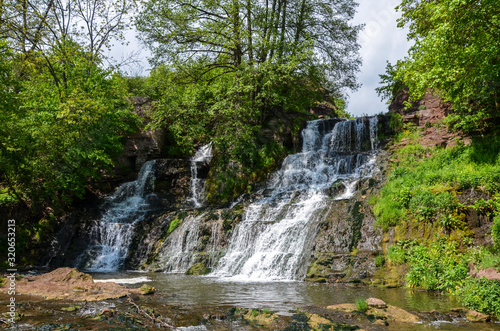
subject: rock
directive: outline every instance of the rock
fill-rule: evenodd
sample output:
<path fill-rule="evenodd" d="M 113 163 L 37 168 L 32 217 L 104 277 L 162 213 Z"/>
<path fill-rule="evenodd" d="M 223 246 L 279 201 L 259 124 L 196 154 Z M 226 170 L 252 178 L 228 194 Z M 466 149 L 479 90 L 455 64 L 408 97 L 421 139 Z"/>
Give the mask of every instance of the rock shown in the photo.
<path fill-rule="evenodd" d="M 62 299 L 82 301 L 98 301 L 115 298 L 120 298 L 132 293 L 137 292 L 137 290 L 128 289 L 115 283 L 94 283 L 92 276 L 81 272 L 73 268 L 59 268 L 51 272 L 38 276 L 26 277 L 18 281 L 16 285 L 16 294 L 25 294 L 42 296 L 48 299 Z M 9 289 L 4 286 L 0 290 L 2 292 L 7 292 Z"/>
<path fill-rule="evenodd" d="M 157 291 L 156 290 L 154 287 L 145 284 L 141 286 L 139 290 L 139 293 L 143 295 L 148 295 L 153 294 Z"/>
<path fill-rule="evenodd" d="M 186 275 L 204 275 L 209 273 L 210 271 L 210 269 L 205 266 L 206 265 L 200 262 L 195 264 L 190 268 L 188 270 L 186 273 Z"/>
<path fill-rule="evenodd" d="M 381 319 L 388 322 L 392 321 L 394 322 L 415 323 L 420 321 L 419 317 L 405 310 L 388 304 L 386 308 L 380 308 L 370 307 L 370 305 L 366 315 L 372 315 L 376 319 Z M 336 305 L 329 306 L 326 308 L 349 314 L 357 310 L 356 305 L 354 304 L 340 304 Z"/>
<path fill-rule="evenodd" d="M 97 315 L 102 316 L 110 317 L 114 316 L 115 313 L 114 310 L 113 310 L 109 308 L 105 308 Z"/>
<path fill-rule="evenodd" d="M 81 306 L 68 306 L 70 307 L 65 307 L 61 308 L 62 311 L 73 312 L 81 309 Z"/>
<path fill-rule="evenodd" d="M 474 310 L 468 310 L 465 317 L 468 321 L 473 322 L 486 322 L 490 321 L 491 317 L 488 315 L 478 312 Z"/>
<path fill-rule="evenodd" d="M 469 266 L 470 268 L 469 275 L 480 279 L 484 277 L 485 278 L 489 280 L 495 280 L 500 281 L 500 273 L 496 269 L 491 267 L 483 270 L 478 270 L 474 265 L 470 264 Z"/>
<path fill-rule="evenodd" d="M 387 308 L 387 304 L 383 301 L 379 299 L 375 298 L 370 298 L 366 300 L 366 304 L 367 303 L 369 307 L 382 308 Z"/>

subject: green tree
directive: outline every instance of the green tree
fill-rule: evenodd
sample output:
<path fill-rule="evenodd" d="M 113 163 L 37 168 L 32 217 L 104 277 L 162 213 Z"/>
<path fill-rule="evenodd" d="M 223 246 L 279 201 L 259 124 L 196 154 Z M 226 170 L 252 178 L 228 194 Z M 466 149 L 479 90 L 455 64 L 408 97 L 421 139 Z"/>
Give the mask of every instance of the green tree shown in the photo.
<path fill-rule="evenodd" d="M 417 100 L 429 89 L 452 103 L 455 113 L 451 118 L 459 129 L 474 130 L 487 125 L 499 117 L 500 59 L 500 15 L 500 3 L 495 0 L 476 1 L 472 0 L 453 0 L 435 1 L 403 0 L 398 8 L 402 13 L 402 17 L 399 21 L 399 26 L 407 26 L 410 30 L 408 38 L 415 41 L 415 45 L 410 49 L 409 56 L 401 65 L 400 72 L 409 88 L 413 99 Z"/>
<path fill-rule="evenodd" d="M 0 132 L 2 141 L 9 144 L 2 152 L 0 163 L 3 169 L 2 185 L 7 186 L 12 195 L 25 202 L 35 210 L 43 205 L 66 204 L 70 202 L 76 197 L 81 197 L 90 180 L 100 178 L 106 169 L 110 170 L 114 165 L 114 161 L 122 148 L 122 137 L 135 128 L 137 123 L 129 105 L 123 97 L 124 89 L 121 80 L 108 71 L 101 69 L 90 61 L 86 53 L 75 43 L 66 44 L 63 55 L 57 46 L 42 55 L 35 53 L 31 55 L 30 70 L 25 72 L 24 78 L 15 80 L 16 86 L 10 81 L 6 89 L 13 101 L 6 107 L 2 107 L 2 118 L 6 118 L 5 129 Z M 65 77 L 64 88 L 56 88 L 53 75 Z M 11 68 L 15 67 L 16 58 L 12 55 Z M 47 68 L 46 63 L 52 63 L 51 71 Z"/>
<path fill-rule="evenodd" d="M 234 73 L 242 63 L 254 66 L 268 61 L 282 63 L 306 48 L 313 50 L 309 58 L 304 60 L 299 69 L 306 71 L 313 66 L 321 66 L 325 73 L 324 85 L 337 92 L 344 87 L 355 89 L 357 85 L 355 75 L 360 64 L 356 39 L 360 26 L 353 26 L 348 23 L 354 15 L 357 4 L 352 0 L 302 1 L 281 0 L 265 1 L 248 0 L 204 1 L 197 0 L 181 1 L 150 0 L 146 2 L 136 22 L 140 37 L 154 53 L 153 63 L 157 64 L 166 63 L 178 66 L 194 59 L 205 62 L 205 70 L 200 70 L 197 74 L 201 76 L 214 69 L 224 69 L 219 74 Z"/>

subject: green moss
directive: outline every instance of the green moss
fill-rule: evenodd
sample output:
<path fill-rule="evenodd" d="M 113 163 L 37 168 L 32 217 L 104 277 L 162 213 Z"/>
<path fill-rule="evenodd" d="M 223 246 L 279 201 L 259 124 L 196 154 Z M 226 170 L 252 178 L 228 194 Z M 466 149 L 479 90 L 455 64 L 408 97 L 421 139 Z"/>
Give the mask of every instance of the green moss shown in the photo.
<path fill-rule="evenodd" d="M 147 295 L 154 294 L 156 291 L 157 290 L 153 287 L 149 285 L 143 284 L 139 289 L 139 293 L 143 295 Z"/>
<path fill-rule="evenodd" d="M 205 275 L 209 273 L 210 271 L 210 269 L 206 267 L 205 263 L 199 262 L 190 267 L 186 273 L 186 275 Z"/>
<path fill-rule="evenodd" d="M 168 236 L 169 235 L 178 227 L 180 221 L 177 218 L 173 220 L 170 223 L 169 228 L 167 232 Z"/>

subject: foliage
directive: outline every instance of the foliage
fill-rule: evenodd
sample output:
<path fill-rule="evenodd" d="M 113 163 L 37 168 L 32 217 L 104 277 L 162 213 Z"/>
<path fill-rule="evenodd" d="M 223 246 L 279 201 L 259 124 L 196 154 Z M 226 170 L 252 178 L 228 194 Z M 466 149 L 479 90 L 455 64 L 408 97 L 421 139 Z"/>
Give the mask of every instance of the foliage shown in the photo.
<path fill-rule="evenodd" d="M 428 290 L 452 290 L 458 282 L 464 279 L 468 276 L 468 266 L 464 258 L 463 254 L 458 251 L 458 244 L 454 241 L 447 242 L 443 239 L 438 239 L 426 245 L 422 244 L 411 247 L 407 255 L 407 259 L 411 269 L 406 275 L 407 284 L 411 287 L 421 287 Z"/>
<path fill-rule="evenodd" d="M 48 52 L 52 66 L 50 72 L 44 64 L 44 56 L 33 54 L 31 63 L 25 68 L 23 79 L 16 77 L 15 72 L 11 70 L 11 77 L 17 85 L 8 87 L 7 91 L 15 91 L 10 107 L 1 107 L 1 116 L 5 119 L 1 135 L 5 145 L 10 144 L 0 156 L 0 165 L 3 174 L 2 181 L 10 194 L 32 206 L 47 202 L 68 203 L 75 197 L 81 197 L 89 180 L 101 178 L 103 169 L 111 169 L 114 165 L 114 160 L 122 148 L 121 137 L 135 128 L 137 123 L 130 110 L 131 106 L 122 98 L 124 89 L 119 77 L 92 64 L 76 43 L 67 43 L 63 50 L 55 48 Z M 9 65 L 14 69 L 19 60 L 13 57 Z M 54 77 L 65 77 L 58 81 L 54 81 Z"/>
<path fill-rule="evenodd" d="M 481 269 L 494 268 L 500 271 L 500 255 L 497 247 L 494 246 L 489 248 L 480 246 L 474 248 L 468 252 L 468 257 L 469 261 L 480 267 Z"/>
<path fill-rule="evenodd" d="M 344 87 L 353 89 L 357 87 L 355 74 L 360 64 L 356 39 L 361 26 L 353 26 L 348 23 L 354 16 L 357 3 L 351 0 L 275 1 L 265 3 L 253 0 L 238 0 L 211 2 L 195 0 L 187 2 L 181 1 L 150 0 L 145 2 L 144 6 L 135 23 L 141 38 L 154 54 L 153 61 L 154 65 L 171 64 L 176 68 L 183 67 L 185 63 L 190 61 L 203 63 L 203 69 L 195 73 L 187 72 L 191 76 L 199 79 L 213 70 L 217 71 L 222 75 L 237 72 L 239 66 L 245 64 L 256 69 L 266 62 L 285 64 L 298 54 L 306 52 L 310 55 L 302 61 L 299 70 L 304 73 L 312 73 L 315 69 L 326 73 L 323 87 L 337 93 Z"/>
<path fill-rule="evenodd" d="M 500 247 L 500 215 L 498 215 L 494 218 L 494 222 L 491 228 L 491 236 L 496 246 Z"/>
<path fill-rule="evenodd" d="M 470 146 L 458 145 L 450 149 L 426 148 L 417 143 L 411 143 L 396 151 L 395 157 L 398 161 L 389 175 L 387 184 L 383 188 L 379 196 L 374 199 L 374 210 L 379 224 L 385 227 L 397 225 L 405 217 L 410 217 L 420 221 L 437 222 L 449 231 L 462 226 L 464 207 L 458 200 L 457 193 L 462 190 L 470 189 L 483 190 L 494 195 L 497 191 L 497 184 L 500 179 L 500 138 L 493 136 L 481 138 L 475 138 Z M 472 207 L 486 214 L 498 209 L 496 199 L 475 202 Z M 413 135 L 410 131 L 405 135 Z"/>
<path fill-rule="evenodd" d="M 377 255 L 375 258 L 374 262 L 376 267 L 380 268 L 383 267 L 385 263 L 385 259 L 383 255 Z"/>
<path fill-rule="evenodd" d="M 172 233 L 179 225 L 180 224 L 180 220 L 177 218 L 173 220 L 172 220 L 169 225 L 169 228 L 167 232 L 168 235 Z"/>
<path fill-rule="evenodd" d="M 386 66 L 385 73 L 379 75 L 380 79 L 379 85 L 383 85 L 375 89 L 378 95 L 382 100 L 386 100 L 386 104 L 391 104 L 395 99 L 400 91 L 402 91 L 405 87 L 401 77 L 398 73 L 398 69 L 397 65 L 393 65 L 387 61 Z"/>
<path fill-rule="evenodd" d="M 458 288 L 457 292 L 459 293 L 458 300 L 467 307 L 489 314 L 500 316 L 500 283 L 496 280 L 488 280 L 484 278 L 483 279 L 471 278 L 466 281 Z"/>
<path fill-rule="evenodd" d="M 356 307 L 357 310 L 361 312 L 366 312 L 368 309 L 368 305 L 366 301 L 367 300 L 360 299 L 356 299 L 355 303 Z"/>
<path fill-rule="evenodd" d="M 388 262 L 393 265 L 401 265 L 405 263 L 406 261 L 406 257 L 405 250 L 402 246 L 398 245 L 391 245 L 388 249 L 387 258 Z"/>
<path fill-rule="evenodd" d="M 497 13 L 499 8 L 497 0 L 475 1 L 449 0 L 425 2 L 417 0 L 403 0 L 397 8 L 402 12 L 402 17 L 399 21 L 399 27 L 406 26 L 410 29 L 408 37 L 416 42 L 410 50 L 408 58 L 398 64 L 398 74 L 408 86 L 413 99 L 418 101 L 429 89 L 452 103 L 455 113 L 449 116 L 448 120 L 455 128 L 467 131 L 476 130 L 492 124 L 491 120 L 499 117 L 499 106 L 500 67 L 498 63 L 500 54 L 498 41 L 500 37 L 500 18 Z"/>

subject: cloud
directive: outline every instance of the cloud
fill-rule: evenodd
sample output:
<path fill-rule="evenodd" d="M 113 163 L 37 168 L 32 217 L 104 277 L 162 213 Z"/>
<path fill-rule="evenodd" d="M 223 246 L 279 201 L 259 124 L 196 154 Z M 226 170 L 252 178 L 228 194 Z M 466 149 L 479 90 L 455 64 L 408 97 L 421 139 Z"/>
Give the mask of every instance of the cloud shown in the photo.
<path fill-rule="evenodd" d="M 396 12 L 394 8 L 398 5 L 398 1 L 390 0 L 360 0 L 357 14 L 354 19 L 354 24 L 365 24 L 365 28 L 360 34 L 359 40 L 361 47 L 360 54 L 363 59 L 363 63 L 361 71 L 358 75 L 358 79 L 362 86 L 357 92 L 351 93 L 348 106 L 348 111 L 355 116 L 360 116 L 365 114 L 369 115 L 387 111 L 387 106 L 376 94 L 375 89 L 379 84 L 379 75 L 385 71 L 386 61 L 393 63 L 400 59 L 404 59 L 410 45 L 406 38 L 407 30 L 398 28 L 396 23 L 401 14 Z"/>

